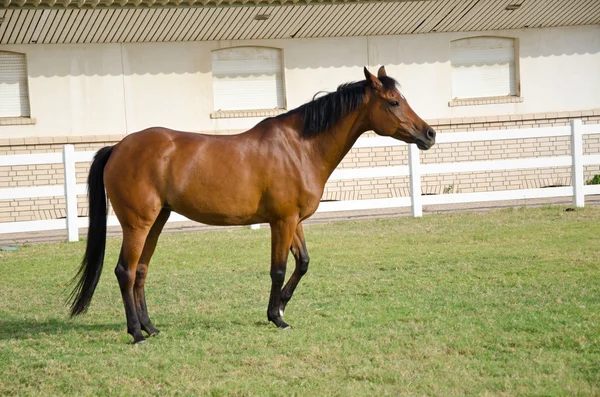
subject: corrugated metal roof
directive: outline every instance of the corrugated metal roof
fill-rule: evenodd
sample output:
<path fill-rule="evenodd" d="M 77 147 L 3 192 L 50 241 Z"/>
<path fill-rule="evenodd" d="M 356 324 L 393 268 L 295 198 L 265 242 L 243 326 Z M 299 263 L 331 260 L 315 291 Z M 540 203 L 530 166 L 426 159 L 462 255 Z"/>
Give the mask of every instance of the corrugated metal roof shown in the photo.
<path fill-rule="evenodd" d="M 43 43 L 169 42 L 180 41 L 329 37 L 410 34 L 438 32 L 474 31 L 600 24 L 600 0 L 504 0 L 338 1 L 256 0 L 252 2 L 245 0 L 231 0 L 224 2 L 220 0 L 159 0 L 122 0 L 118 3 L 111 0 L 86 0 L 58 2 L 54 0 L 4 0 L 5 8 L 0 8 L 0 44 Z M 521 5 L 515 10 L 507 10 L 508 5 Z M 257 20 L 256 15 L 267 15 L 267 20 Z"/>

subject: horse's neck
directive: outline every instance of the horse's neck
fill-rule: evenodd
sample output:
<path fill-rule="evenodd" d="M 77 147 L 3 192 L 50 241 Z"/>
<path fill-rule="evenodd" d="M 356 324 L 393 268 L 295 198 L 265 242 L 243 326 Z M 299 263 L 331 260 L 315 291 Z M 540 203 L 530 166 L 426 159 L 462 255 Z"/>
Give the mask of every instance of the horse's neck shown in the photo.
<path fill-rule="evenodd" d="M 360 110 L 346 116 L 331 129 L 323 132 L 313 138 L 313 143 L 320 158 L 321 170 L 325 182 L 350 150 L 360 136 L 370 128 L 365 123 L 365 118 Z"/>

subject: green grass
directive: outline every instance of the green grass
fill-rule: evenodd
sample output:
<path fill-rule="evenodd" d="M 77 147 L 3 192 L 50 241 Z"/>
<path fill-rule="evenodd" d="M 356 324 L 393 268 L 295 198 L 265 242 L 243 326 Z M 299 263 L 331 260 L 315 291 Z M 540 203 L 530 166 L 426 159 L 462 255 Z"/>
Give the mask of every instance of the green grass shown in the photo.
<path fill-rule="evenodd" d="M 121 240 L 109 239 L 106 266 L 88 314 L 71 321 L 63 304 L 67 294 L 66 285 L 75 272 L 84 250 L 84 243 L 56 243 L 21 247 L 18 252 L 0 252 L 0 394 L 31 395 L 430 395 L 544 395 L 600 395 L 600 207 L 591 207 L 566 213 L 564 206 L 532 209 L 503 210 L 485 214 L 457 214 L 306 226 L 311 266 L 288 307 L 285 318 L 294 329 L 282 332 L 265 320 L 269 286 L 269 230 L 243 230 L 163 235 L 151 266 L 146 288 L 151 318 L 162 333 L 142 346 L 130 346 L 118 285 L 112 272 Z"/>

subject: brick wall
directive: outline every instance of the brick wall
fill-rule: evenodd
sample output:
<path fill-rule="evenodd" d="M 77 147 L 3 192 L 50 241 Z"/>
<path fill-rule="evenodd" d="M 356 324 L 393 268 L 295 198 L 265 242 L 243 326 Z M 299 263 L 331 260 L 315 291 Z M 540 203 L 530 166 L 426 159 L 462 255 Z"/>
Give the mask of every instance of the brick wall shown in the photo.
<path fill-rule="evenodd" d="M 542 169 L 427 175 L 422 178 L 422 189 L 424 194 L 446 194 L 571 185 L 570 167 L 555 167 Z M 421 154 L 421 162 L 426 163 L 450 163 L 460 161 L 481 161 L 485 160 L 570 155 L 570 137 L 551 137 L 544 138 L 518 139 L 487 142 L 473 142 L 438 144 L 428 151 Z M 568 125 L 570 119 L 581 118 L 584 124 L 600 124 L 600 109 L 579 112 L 501 116 L 474 118 L 427 120 L 441 134 L 448 132 L 490 130 Z M 383 178 L 334 181 L 327 183 L 323 200 L 348 200 L 410 196 L 408 177 Z M 73 144 L 76 151 L 88 151 L 114 144 L 122 139 L 122 135 L 104 136 L 36 138 L 0 140 L 0 155 L 61 152 L 63 143 Z M 22 221 L 60 218 L 65 216 L 65 202 L 63 196 L 37 199 L 0 200 L 0 222 Z M 0 167 L 0 188 L 62 184 L 64 179 L 62 164 Z M 407 165 L 407 147 L 393 147 L 352 149 L 340 165 L 341 168 L 349 168 L 400 165 Z M 600 154 L 600 135 L 584 135 L 584 154 Z M 77 183 L 85 183 L 89 169 L 89 163 L 76 163 Z M 87 216 L 86 196 L 78 196 L 78 213 L 82 216 Z M 600 174 L 600 166 L 585 166 L 585 179 L 591 179 L 594 174 Z"/>

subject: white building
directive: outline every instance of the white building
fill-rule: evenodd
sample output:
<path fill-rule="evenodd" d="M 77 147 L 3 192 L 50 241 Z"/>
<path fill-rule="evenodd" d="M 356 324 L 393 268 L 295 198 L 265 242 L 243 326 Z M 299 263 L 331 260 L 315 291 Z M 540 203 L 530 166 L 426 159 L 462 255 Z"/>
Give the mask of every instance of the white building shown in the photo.
<path fill-rule="evenodd" d="M 335 89 L 338 84 L 363 78 L 362 68 L 385 65 L 389 75 L 396 78 L 414 110 L 440 131 L 490 129 L 520 126 L 567 124 L 570 118 L 583 118 L 584 123 L 600 123 L 600 2 L 596 0 L 557 1 L 531 0 L 316 1 L 176 0 L 77 0 L 5 0 L 0 12 L 0 154 L 55 151 L 64 143 L 75 143 L 78 150 L 113 144 L 126 134 L 157 125 L 196 132 L 231 133 L 248 128 L 266 116 L 281 113 L 312 99 L 318 91 Z M 438 145 L 424 156 L 424 162 L 509 157 L 513 155 L 568 151 L 568 139 L 527 141 L 475 147 L 467 144 Z M 561 183 L 570 177 L 568 167 L 530 173 L 508 174 L 474 183 L 478 175 L 453 175 L 425 180 L 424 189 L 436 193 L 451 185 L 462 192 Z M 405 178 L 390 178 L 359 189 L 347 182 L 327 185 L 326 198 L 333 199 L 402 195 L 408 185 Z M 41 219 L 60 216 L 60 198 L 49 200 L 12 201 L 9 207 L 0 208 L 0 221 Z M 46 184 L 61 177 L 59 169 L 0 167 L 0 188 L 26 184 Z M 384 153 L 355 149 L 341 166 L 399 164 L 407 160 L 402 148 Z M 587 152 L 600 152 L 598 137 L 586 140 Z M 597 166 L 586 169 L 588 177 L 599 172 Z"/>

